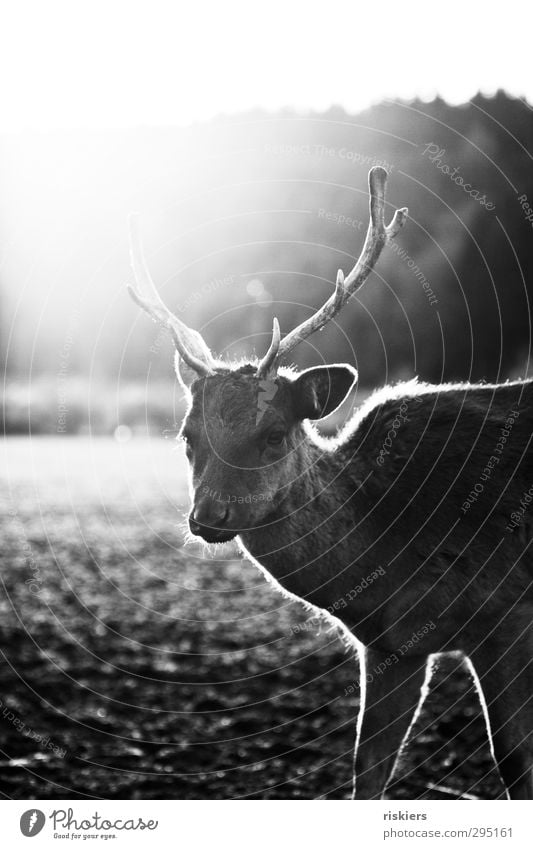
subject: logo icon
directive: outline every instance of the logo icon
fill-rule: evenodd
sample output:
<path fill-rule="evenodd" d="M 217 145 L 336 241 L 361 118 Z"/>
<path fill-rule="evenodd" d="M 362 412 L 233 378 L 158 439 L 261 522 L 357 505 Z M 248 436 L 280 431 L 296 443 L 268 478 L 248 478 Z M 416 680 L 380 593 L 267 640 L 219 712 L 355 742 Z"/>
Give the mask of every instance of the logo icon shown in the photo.
<path fill-rule="evenodd" d="M 257 405 L 256 425 L 260 422 L 277 392 L 279 388 L 275 380 L 268 379 L 264 379 L 259 382 L 258 400 Z"/>
<path fill-rule="evenodd" d="M 30 809 L 23 813 L 20 819 L 20 829 L 23 835 L 27 837 L 33 837 L 40 833 L 45 824 L 46 819 L 44 813 L 38 809 Z"/>

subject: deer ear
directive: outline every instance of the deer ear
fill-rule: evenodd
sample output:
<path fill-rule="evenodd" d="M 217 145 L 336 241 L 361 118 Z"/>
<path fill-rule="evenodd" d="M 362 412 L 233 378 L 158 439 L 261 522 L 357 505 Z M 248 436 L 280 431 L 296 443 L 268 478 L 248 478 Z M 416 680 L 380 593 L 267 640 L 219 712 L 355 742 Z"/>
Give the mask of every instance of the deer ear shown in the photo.
<path fill-rule="evenodd" d="M 185 389 L 189 390 L 192 383 L 199 377 L 198 373 L 182 359 L 177 351 L 175 353 L 174 364 L 176 375 L 180 383 Z"/>
<path fill-rule="evenodd" d="M 345 364 L 337 365 L 323 366 L 307 369 L 299 375 L 292 385 L 293 400 L 296 414 L 299 419 L 318 419 L 326 417 L 335 411 L 345 399 L 357 379 L 357 371 L 352 366 Z"/>

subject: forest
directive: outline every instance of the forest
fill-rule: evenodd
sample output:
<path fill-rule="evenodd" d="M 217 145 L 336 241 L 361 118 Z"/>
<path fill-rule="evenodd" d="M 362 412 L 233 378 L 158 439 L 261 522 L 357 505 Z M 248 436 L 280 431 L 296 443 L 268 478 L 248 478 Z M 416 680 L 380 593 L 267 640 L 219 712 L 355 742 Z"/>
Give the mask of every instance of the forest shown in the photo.
<path fill-rule="evenodd" d="M 297 366 L 327 361 L 356 363 L 362 392 L 390 381 L 414 377 L 427 381 L 500 380 L 529 374 L 533 180 L 531 164 L 533 125 L 530 106 L 501 92 L 490 98 L 479 95 L 464 106 L 449 106 L 443 101 L 383 102 L 354 117 L 335 107 L 320 115 L 255 112 L 179 128 L 13 134 L 0 141 L 0 248 L 0 362 L 4 370 L 3 411 L 5 430 L 17 433 L 112 433 L 120 425 L 157 434 L 174 430 L 183 402 L 173 378 L 170 341 L 128 299 L 125 288 L 130 279 L 126 222 L 130 211 L 141 212 L 146 253 L 153 276 L 168 306 L 203 335 L 216 353 L 236 360 L 264 353 L 275 315 L 285 334 L 330 295 L 338 267 L 348 272 L 361 248 L 368 221 L 368 169 L 378 163 L 388 169 L 390 213 L 397 206 L 409 206 L 410 220 L 382 257 L 378 267 L 333 325 L 295 353 Z"/>

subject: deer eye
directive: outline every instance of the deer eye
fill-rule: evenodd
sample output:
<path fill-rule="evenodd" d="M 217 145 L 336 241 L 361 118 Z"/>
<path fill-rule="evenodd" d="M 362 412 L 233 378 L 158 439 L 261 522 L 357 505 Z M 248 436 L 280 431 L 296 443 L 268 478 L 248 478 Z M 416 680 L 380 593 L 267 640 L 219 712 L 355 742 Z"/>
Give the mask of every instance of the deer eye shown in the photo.
<path fill-rule="evenodd" d="M 280 446 L 283 442 L 285 438 L 285 432 L 280 430 L 276 430 L 270 432 L 267 437 L 266 441 L 269 446 Z"/>

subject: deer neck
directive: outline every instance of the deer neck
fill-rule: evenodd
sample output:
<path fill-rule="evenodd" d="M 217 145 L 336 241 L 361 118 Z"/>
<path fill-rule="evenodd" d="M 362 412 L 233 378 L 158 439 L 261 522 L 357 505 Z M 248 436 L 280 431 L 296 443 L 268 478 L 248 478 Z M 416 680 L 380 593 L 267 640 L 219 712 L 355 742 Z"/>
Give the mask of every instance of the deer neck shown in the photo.
<path fill-rule="evenodd" d="M 240 535 L 241 545 L 248 554 L 286 589 L 300 596 L 309 597 L 324 584 L 324 573 L 332 570 L 330 560 L 334 556 L 338 567 L 340 553 L 339 546 L 331 546 L 331 535 L 339 530 L 338 508 L 350 498 L 350 483 L 346 474 L 346 465 L 335 451 L 323 447 L 308 437 L 300 445 L 295 459 L 296 465 L 293 484 L 288 486 L 261 526 Z M 309 598 L 315 603 L 321 603 L 317 598 Z"/>

